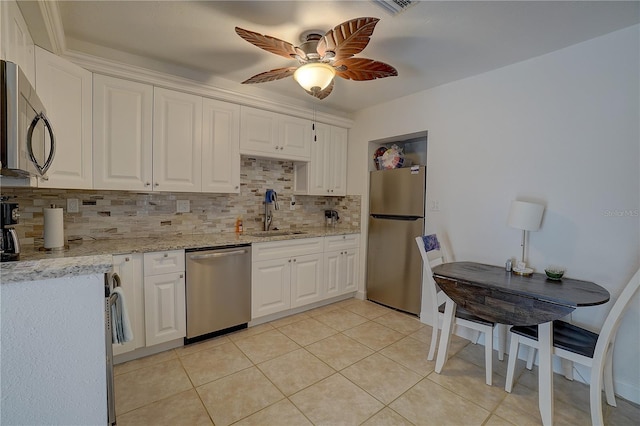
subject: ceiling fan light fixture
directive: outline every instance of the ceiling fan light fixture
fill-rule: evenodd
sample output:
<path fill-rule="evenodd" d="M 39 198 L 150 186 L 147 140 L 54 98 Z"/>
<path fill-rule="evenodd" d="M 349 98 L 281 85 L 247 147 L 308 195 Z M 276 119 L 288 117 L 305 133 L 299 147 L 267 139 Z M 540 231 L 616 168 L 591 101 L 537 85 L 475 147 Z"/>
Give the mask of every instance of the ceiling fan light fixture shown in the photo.
<path fill-rule="evenodd" d="M 308 63 L 301 66 L 295 71 L 293 77 L 304 89 L 311 92 L 324 90 L 332 81 L 336 73 L 335 69 L 327 64 L 318 62 L 316 63 Z"/>

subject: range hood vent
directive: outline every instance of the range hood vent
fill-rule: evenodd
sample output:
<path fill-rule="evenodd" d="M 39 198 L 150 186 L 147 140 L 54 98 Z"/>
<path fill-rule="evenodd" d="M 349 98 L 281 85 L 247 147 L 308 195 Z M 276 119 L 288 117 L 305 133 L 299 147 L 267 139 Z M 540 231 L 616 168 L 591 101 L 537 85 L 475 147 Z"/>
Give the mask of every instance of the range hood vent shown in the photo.
<path fill-rule="evenodd" d="M 392 15 L 396 15 L 405 10 L 417 1 L 415 0 L 371 0 L 376 4 Z"/>

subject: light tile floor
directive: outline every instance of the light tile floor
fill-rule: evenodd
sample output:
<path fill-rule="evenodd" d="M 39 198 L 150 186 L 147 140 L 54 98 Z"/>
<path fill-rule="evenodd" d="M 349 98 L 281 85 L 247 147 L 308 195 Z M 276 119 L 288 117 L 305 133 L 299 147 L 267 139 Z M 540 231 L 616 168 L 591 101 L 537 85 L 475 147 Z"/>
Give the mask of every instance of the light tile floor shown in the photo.
<path fill-rule="evenodd" d="M 118 426 L 137 425 L 347 425 L 536 425 L 541 424 L 538 407 L 536 368 L 530 373 L 519 360 L 516 374 L 518 381 L 510 395 L 504 391 L 507 361 L 498 361 L 494 350 L 494 386 L 485 385 L 483 347 L 454 336 L 450 351 L 451 355 L 441 375 L 433 372 L 435 363 L 426 360 L 432 329 L 415 318 L 367 301 L 351 299 L 196 344 L 121 364 L 115 367 L 115 385 Z M 588 386 L 576 381 L 572 382 L 555 375 L 555 422 L 559 425 L 590 425 Z M 618 408 L 605 406 L 605 422 L 609 425 L 640 425 L 640 408 L 618 397 Z"/>

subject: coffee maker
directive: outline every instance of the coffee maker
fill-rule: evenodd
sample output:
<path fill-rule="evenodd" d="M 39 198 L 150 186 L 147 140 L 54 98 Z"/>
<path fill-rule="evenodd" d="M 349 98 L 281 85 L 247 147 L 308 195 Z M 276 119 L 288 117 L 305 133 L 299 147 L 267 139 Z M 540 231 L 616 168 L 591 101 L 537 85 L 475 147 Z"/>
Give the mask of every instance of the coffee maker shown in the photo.
<path fill-rule="evenodd" d="M 15 261 L 19 259 L 20 247 L 17 233 L 14 227 L 19 221 L 19 211 L 17 203 L 8 203 L 9 197 L 0 197 L 0 226 L 1 230 L 0 239 L 0 261 Z"/>
<path fill-rule="evenodd" d="M 339 218 L 338 212 L 335 210 L 326 210 L 324 211 L 325 215 L 325 220 L 326 226 L 330 226 L 335 227 Z"/>

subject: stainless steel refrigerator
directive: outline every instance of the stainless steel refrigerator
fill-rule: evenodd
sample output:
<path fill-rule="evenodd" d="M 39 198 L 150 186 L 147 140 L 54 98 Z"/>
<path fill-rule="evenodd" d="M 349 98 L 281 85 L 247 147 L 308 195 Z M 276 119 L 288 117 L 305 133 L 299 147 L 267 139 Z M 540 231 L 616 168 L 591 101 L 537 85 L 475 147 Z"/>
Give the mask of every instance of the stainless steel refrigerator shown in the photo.
<path fill-rule="evenodd" d="M 369 213 L 367 260 L 367 299 L 416 315 L 420 315 L 422 282 L 422 260 L 414 238 L 424 234 L 426 169 L 423 165 L 406 168 L 374 171 L 370 173 Z"/>

